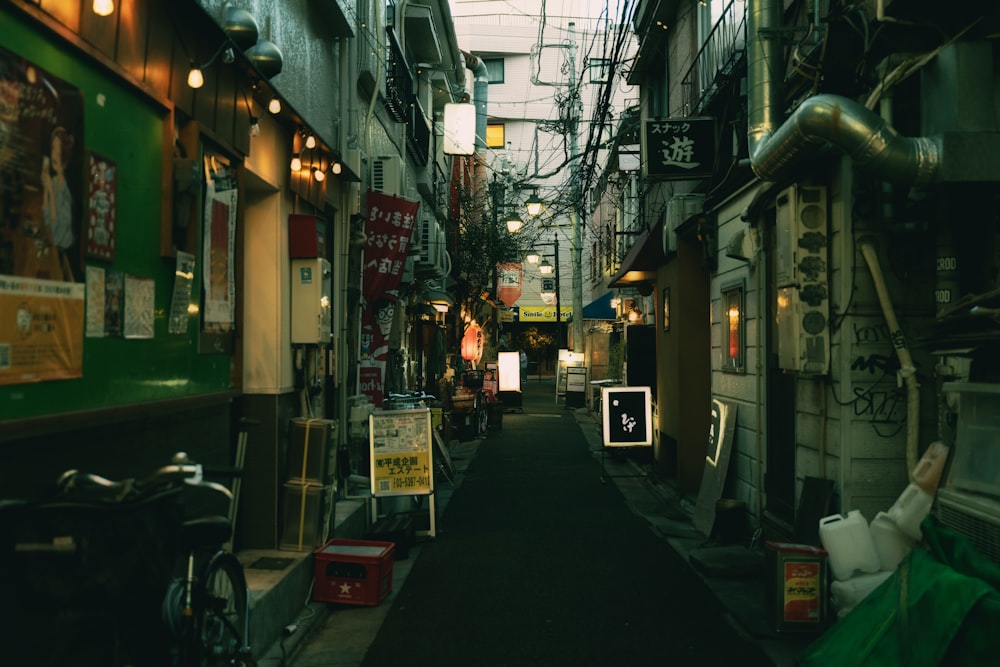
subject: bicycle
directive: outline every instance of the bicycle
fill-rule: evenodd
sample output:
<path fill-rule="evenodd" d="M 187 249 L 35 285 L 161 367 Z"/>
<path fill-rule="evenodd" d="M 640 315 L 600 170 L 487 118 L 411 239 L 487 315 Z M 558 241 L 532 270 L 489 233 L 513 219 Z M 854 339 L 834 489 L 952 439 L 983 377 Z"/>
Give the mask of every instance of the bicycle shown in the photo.
<path fill-rule="evenodd" d="M 205 480 L 205 475 L 237 477 L 238 469 L 207 469 L 180 452 L 146 478 L 117 481 L 72 469 L 59 476 L 52 498 L 39 502 L 0 501 L 0 571 L 20 573 L 13 581 L 13 598 L 20 613 L 7 628 L 30 664 L 80 664 L 163 667 L 254 666 L 249 643 L 249 592 L 242 566 L 234 555 L 222 548 L 233 532 L 229 515 L 232 494 L 223 484 Z"/>

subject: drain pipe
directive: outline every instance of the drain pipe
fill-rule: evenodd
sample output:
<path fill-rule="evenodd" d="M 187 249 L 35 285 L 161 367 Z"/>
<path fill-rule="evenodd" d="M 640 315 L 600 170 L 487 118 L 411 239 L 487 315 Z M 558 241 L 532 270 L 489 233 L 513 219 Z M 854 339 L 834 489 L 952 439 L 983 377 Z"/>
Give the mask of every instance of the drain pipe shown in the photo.
<path fill-rule="evenodd" d="M 940 165 L 940 152 L 936 141 L 926 137 L 907 138 L 900 135 L 883 119 L 860 103 L 845 97 L 827 94 L 816 95 L 803 101 L 788 119 L 782 123 L 779 118 L 783 105 L 782 85 L 784 61 L 779 31 L 782 22 L 783 0 L 748 0 L 747 16 L 748 108 L 748 139 L 751 168 L 760 179 L 776 181 L 791 171 L 792 167 L 827 144 L 833 144 L 849 155 L 859 167 L 865 168 L 889 182 L 906 185 L 927 183 L 935 181 Z"/>
<path fill-rule="evenodd" d="M 465 61 L 466 67 L 474 73 L 473 101 L 476 109 L 476 127 L 475 146 L 477 154 L 484 152 L 486 147 L 485 138 L 487 127 L 487 110 L 489 73 L 484 61 L 479 57 L 462 49 L 461 53 Z"/>
<path fill-rule="evenodd" d="M 876 291 L 900 365 L 899 376 L 905 381 L 907 397 L 906 452 L 907 469 L 912 473 L 917 463 L 919 427 L 919 388 L 916 377 L 916 369 L 894 311 L 877 257 L 875 248 L 871 240 L 860 240 L 859 246 L 871 273 Z"/>

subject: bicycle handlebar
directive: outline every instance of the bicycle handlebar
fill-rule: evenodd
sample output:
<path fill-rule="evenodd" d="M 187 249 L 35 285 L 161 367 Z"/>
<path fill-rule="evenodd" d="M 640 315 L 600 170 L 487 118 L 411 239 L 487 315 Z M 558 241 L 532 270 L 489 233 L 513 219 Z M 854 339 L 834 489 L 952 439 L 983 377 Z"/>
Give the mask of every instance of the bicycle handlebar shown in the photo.
<path fill-rule="evenodd" d="M 173 455 L 171 463 L 160 467 L 143 479 L 130 478 L 122 480 L 113 480 L 91 473 L 86 473 L 75 469 L 66 471 L 59 476 L 56 486 L 59 495 L 68 496 L 76 492 L 86 495 L 93 493 L 98 495 L 98 499 L 117 502 L 133 496 L 142 497 L 145 492 L 174 484 L 186 483 L 197 486 L 203 484 L 205 477 L 240 477 L 244 472 L 239 468 L 227 466 L 204 466 L 191 460 L 184 451 Z"/>

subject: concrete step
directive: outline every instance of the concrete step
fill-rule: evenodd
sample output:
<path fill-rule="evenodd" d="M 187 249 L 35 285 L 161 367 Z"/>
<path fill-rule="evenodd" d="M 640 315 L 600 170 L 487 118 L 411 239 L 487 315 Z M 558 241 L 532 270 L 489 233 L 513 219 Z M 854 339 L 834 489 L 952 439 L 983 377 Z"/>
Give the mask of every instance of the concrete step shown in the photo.
<path fill-rule="evenodd" d="M 250 593 L 251 623 L 250 634 L 253 657 L 258 660 L 273 652 L 274 647 L 281 641 L 285 627 L 294 623 L 310 602 L 314 573 L 313 554 L 314 548 L 301 551 L 258 549 L 241 551 L 236 554 L 244 568 Z M 333 537 L 362 540 L 369 527 L 369 499 L 341 499 L 335 503 Z"/>

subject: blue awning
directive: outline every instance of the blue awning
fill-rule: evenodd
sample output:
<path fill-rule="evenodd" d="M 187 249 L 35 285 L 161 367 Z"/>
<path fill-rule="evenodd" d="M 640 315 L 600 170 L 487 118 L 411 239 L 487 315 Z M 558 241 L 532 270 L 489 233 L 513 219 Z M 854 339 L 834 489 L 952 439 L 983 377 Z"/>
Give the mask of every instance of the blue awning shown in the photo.
<path fill-rule="evenodd" d="M 608 292 L 583 307 L 583 320 L 617 320 L 617 314 L 615 308 L 611 307 L 612 292 Z"/>

